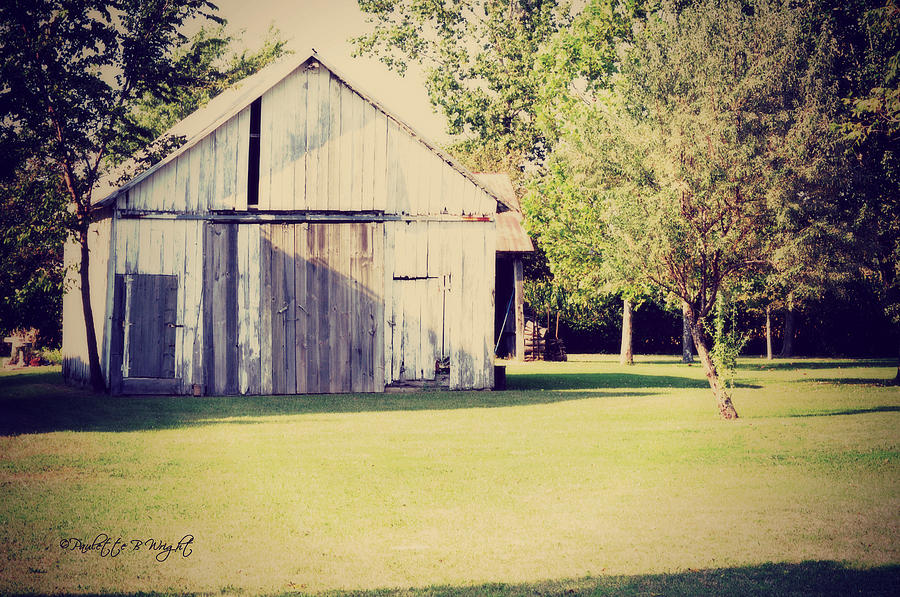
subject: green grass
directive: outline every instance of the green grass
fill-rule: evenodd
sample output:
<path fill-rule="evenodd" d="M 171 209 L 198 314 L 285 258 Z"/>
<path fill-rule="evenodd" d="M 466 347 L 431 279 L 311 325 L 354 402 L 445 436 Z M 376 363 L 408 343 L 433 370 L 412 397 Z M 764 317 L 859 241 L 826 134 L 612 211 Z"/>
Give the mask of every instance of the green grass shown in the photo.
<path fill-rule="evenodd" d="M 633 367 L 621 367 L 611 358 L 580 357 L 567 363 L 509 364 L 509 391 L 257 398 L 103 397 L 61 385 L 57 368 L 0 376 L 0 592 L 101 592 L 256 593 L 372 591 L 376 594 L 493 595 L 893 594 L 900 581 L 900 390 L 882 383 L 894 375 L 894 362 L 849 360 L 741 361 L 734 398 L 741 420 L 720 422 L 699 366 L 682 366 L 670 357 L 644 357 Z M 100 532 L 115 538 L 177 542 L 185 533 L 195 536 L 190 557 L 174 554 L 160 563 L 145 548 L 111 557 L 61 550 L 59 541 L 73 536 L 89 543 Z"/>

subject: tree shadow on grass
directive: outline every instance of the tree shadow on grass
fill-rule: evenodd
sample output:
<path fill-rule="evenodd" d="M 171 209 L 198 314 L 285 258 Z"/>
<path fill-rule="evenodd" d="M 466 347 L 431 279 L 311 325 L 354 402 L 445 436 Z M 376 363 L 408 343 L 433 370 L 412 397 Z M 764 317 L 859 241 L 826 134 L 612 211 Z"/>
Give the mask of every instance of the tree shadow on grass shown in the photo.
<path fill-rule="evenodd" d="M 314 414 L 436 410 L 522 406 L 608 397 L 643 397 L 657 394 L 651 389 L 660 386 L 652 383 L 628 385 L 635 379 L 593 386 L 583 383 L 553 388 L 551 382 L 556 376 L 539 376 L 544 380 L 531 388 L 515 388 L 519 391 L 491 392 L 478 391 L 424 392 L 401 394 L 353 394 L 201 397 L 183 396 L 111 396 L 65 385 L 59 373 L 0 376 L 0 436 L 61 431 L 119 432 L 177 428 L 226 423 L 260 423 L 266 417 Z"/>
<path fill-rule="evenodd" d="M 758 371 L 775 370 L 832 369 L 849 368 L 883 368 L 896 366 L 896 359 L 863 359 L 829 360 L 786 359 L 774 361 L 761 360 L 757 362 L 738 362 L 737 369 Z"/>
<path fill-rule="evenodd" d="M 822 561 L 811 561 L 795 564 L 766 564 L 746 567 L 697 570 L 676 573 L 623 576 L 605 576 L 527 584 L 489 584 L 465 587 L 444 586 L 415 589 L 325 593 L 335 597 L 359 596 L 402 597 L 424 596 L 433 597 L 468 597 L 485 596 L 506 597 L 557 596 L 592 597 L 612 595 L 719 596 L 800 595 L 844 596 L 848 595 L 875 596 L 895 596 L 900 582 L 900 566 L 888 566 L 863 570 L 852 569 L 836 562 Z"/>
<path fill-rule="evenodd" d="M 875 597 L 896 595 L 900 580 L 900 566 L 892 565 L 858 570 L 833 561 L 808 561 L 800 563 L 772 563 L 753 566 L 698 570 L 664 574 L 604 576 L 514 584 L 496 583 L 466 586 L 438 586 L 402 589 L 382 589 L 363 591 L 331 591 L 317 594 L 332 597 L 561 597 L 641 596 L 660 595 L 677 597 L 700 596 L 746 597 L 753 596 L 806 596 L 810 595 L 842 597 L 848 595 Z M 216 593 L 167 593 L 147 592 L 139 594 L 149 597 L 156 595 L 176 595 L 198 597 Z M 309 595 L 299 585 L 296 590 L 272 595 Z M 115 595 L 138 595 L 125 593 L 106 593 L 111 597 Z"/>
<path fill-rule="evenodd" d="M 885 378 L 815 378 L 807 380 L 810 382 L 841 385 L 853 385 L 879 387 L 895 387 L 894 378 L 887 379 Z"/>
<path fill-rule="evenodd" d="M 644 375 L 633 373 L 568 374 L 563 373 L 543 374 L 526 374 L 510 376 L 506 387 L 511 390 L 527 390 L 540 389 L 549 390 L 639 388 L 710 389 L 707 380 L 676 376 Z M 748 388 L 757 389 L 761 386 L 738 382 L 734 385 L 740 388 Z"/>
<path fill-rule="evenodd" d="M 896 406 L 880 406 L 876 407 L 855 409 L 847 409 L 835 411 L 831 411 L 807 413 L 799 413 L 786 415 L 791 418 L 801 418 L 814 417 L 835 416 L 852 415 L 887 412 L 900 412 L 900 407 Z"/>

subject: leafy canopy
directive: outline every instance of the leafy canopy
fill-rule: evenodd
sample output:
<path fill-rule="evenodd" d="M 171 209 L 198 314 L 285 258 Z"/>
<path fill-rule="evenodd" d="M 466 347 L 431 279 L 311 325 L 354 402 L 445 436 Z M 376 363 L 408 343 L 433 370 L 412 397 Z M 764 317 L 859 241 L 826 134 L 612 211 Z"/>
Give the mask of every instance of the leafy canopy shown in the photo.
<path fill-rule="evenodd" d="M 454 152 L 476 170 L 502 169 L 515 174 L 526 160 L 542 154 L 546 146 L 535 118 L 537 100 L 542 82 L 533 68 L 537 51 L 559 28 L 570 21 L 569 11 L 555 0 L 453 0 L 442 2 L 427 0 L 359 0 L 360 8 L 369 14 L 374 27 L 371 32 L 354 40 L 358 54 L 373 55 L 402 74 L 413 61 L 424 69 L 428 94 L 432 104 L 447 118 L 448 133 L 465 136 L 456 144 Z"/>

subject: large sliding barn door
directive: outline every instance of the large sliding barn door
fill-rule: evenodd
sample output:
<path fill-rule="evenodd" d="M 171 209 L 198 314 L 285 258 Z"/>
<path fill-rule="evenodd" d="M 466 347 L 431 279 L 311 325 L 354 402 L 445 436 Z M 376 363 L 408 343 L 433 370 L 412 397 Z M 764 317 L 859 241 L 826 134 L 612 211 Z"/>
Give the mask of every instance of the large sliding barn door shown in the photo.
<path fill-rule="evenodd" d="M 262 225 L 260 232 L 260 301 L 261 367 L 262 386 L 267 389 L 266 375 L 271 375 L 271 392 L 275 394 L 361 392 L 374 392 L 383 390 L 383 347 L 382 340 L 383 298 L 383 223 L 343 223 L 339 224 L 284 224 Z"/>
<path fill-rule="evenodd" d="M 113 392 L 131 394 L 141 393 L 170 394 L 177 392 L 179 381 L 175 377 L 175 352 L 178 279 L 175 275 L 121 274 L 116 276 L 113 319 L 119 324 L 114 329 L 111 351 L 111 379 Z"/>
<path fill-rule="evenodd" d="M 270 394 L 372 392 L 383 390 L 383 223 L 207 224 L 204 243 L 204 368 L 207 394 Z"/>

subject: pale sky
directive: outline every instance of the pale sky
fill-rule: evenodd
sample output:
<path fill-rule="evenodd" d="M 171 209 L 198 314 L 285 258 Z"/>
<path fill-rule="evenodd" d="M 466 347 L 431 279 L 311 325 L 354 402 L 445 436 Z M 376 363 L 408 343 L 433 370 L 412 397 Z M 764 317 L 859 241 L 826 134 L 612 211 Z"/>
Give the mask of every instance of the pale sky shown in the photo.
<path fill-rule="evenodd" d="M 290 48 L 299 53 L 313 47 L 326 62 L 331 62 L 335 68 L 397 116 L 430 139 L 441 145 L 450 139 L 444 132 L 443 118 L 434 113 L 427 96 L 420 73 L 411 67 L 403 78 L 374 59 L 351 57 L 352 47 L 348 39 L 372 30 L 355 0 L 212 0 L 219 8 L 219 15 L 228 20 L 228 30 L 233 34 L 244 29 L 243 42 L 249 48 L 258 47 L 270 25 L 275 25 L 287 41 Z"/>

